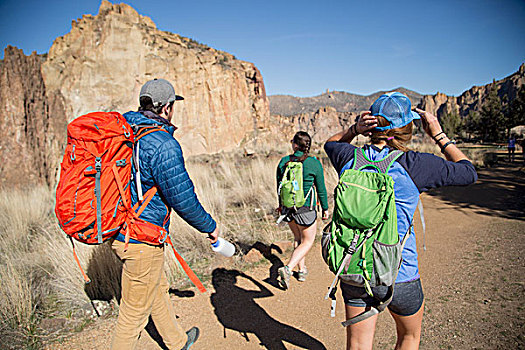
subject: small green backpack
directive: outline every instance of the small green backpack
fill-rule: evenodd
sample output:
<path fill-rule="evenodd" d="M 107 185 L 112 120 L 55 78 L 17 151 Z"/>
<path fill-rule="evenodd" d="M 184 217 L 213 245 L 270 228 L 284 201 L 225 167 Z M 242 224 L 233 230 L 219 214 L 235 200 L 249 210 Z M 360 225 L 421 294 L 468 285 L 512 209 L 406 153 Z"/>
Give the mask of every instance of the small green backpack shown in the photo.
<path fill-rule="evenodd" d="M 306 198 L 310 195 L 310 190 L 305 198 L 303 187 L 303 162 L 297 160 L 297 158 L 292 156 L 286 166 L 278 188 L 278 194 L 282 205 L 287 208 L 292 208 L 296 209 L 303 206 L 306 202 Z"/>
<path fill-rule="evenodd" d="M 342 323 L 344 327 L 358 322 L 383 311 L 392 299 L 393 287 L 401 262 L 401 253 L 408 234 L 400 243 L 398 232 L 393 179 L 387 174 L 394 161 L 404 152 L 394 151 L 380 161 L 368 160 L 362 148 L 356 148 L 353 166 L 343 172 L 335 189 L 334 198 L 335 203 L 332 222 L 325 227 L 322 239 L 322 255 L 335 277 L 325 298 L 332 297 L 332 316 L 335 316 L 335 286 L 339 280 L 352 286 L 364 287 L 368 294 L 378 300 L 378 305 Z M 371 288 L 380 285 L 389 287 L 387 295 L 382 299 L 375 297 Z M 361 171 L 366 168 L 373 168 L 376 172 Z"/>

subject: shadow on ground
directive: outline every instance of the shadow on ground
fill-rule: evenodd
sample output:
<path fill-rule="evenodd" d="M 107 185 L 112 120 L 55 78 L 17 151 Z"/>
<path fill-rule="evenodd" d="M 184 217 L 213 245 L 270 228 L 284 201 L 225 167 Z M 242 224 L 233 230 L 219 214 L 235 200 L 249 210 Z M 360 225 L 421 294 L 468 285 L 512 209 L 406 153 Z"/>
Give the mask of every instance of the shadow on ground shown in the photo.
<path fill-rule="evenodd" d="M 274 244 L 267 245 L 267 244 L 258 241 L 252 245 L 244 244 L 246 243 L 236 242 L 236 244 L 243 255 L 247 254 L 252 250 L 256 250 L 261 253 L 262 256 L 271 263 L 269 270 L 269 277 L 263 280 L 265 282 L 278 289 L 284 290 L 279 284 L 278 279 L 278 269 L 285 265 L 280 258 L 271 251 L 274 251 L 280 254 L 283 253 L 282 249 L 278 246 Z"/>
<path fill-rule="evenodd" d="M 224 335 L 226 339 L 229 329 L 238 332 L 250 343 L 250 335 L 254 335 L 258 340 L 260 345 L 267 349 L 274 350 L 286 349 L 284 342 L 306 349 L 327 349 L 321 342 L 302 331 L 273 319 L 264 309 L 255 302 L 255 298 L 264 298 L 273 296 L 273 293 L 262 284 L 250 276 L 237 270 L 230 270 L 223 268 L 217 268 L 212 273 L 212 281 L 215 291 L 211 296 L 211 302 L 218 320 L 224 326 Z M 259 290 L 245 289 L 236 285 L 240 277 L 251 282 Z"/>
<path fill-rule="evenodd" d="M 510 219 L 525 220 L 525 173 L 522 166 L 521 169 L 517 163 L 499 163 L 498 167 L 492 168 L 485 168 L 478 171 L 478 180 L 474 185 L 463 187 L 447 187 L 429 191 L 428 194 L 438 198 L 461 209 L 466 208 L 471 209 L 480 214 L 491 216 L 497 216 Z"/>

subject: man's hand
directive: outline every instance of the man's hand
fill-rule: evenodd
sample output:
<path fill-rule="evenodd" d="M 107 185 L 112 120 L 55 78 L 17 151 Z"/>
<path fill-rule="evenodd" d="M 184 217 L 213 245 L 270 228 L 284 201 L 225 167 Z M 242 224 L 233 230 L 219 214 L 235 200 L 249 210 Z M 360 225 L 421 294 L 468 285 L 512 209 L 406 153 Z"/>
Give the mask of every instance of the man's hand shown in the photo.
<path fill-rule="evenodd" d="M 210 241 L 210 243 L 214 243 L 218 240 L 219 236 L 219 229 L 218 224 L 216 228 L 212 233 L 208 233 L 208 238 Z"/>

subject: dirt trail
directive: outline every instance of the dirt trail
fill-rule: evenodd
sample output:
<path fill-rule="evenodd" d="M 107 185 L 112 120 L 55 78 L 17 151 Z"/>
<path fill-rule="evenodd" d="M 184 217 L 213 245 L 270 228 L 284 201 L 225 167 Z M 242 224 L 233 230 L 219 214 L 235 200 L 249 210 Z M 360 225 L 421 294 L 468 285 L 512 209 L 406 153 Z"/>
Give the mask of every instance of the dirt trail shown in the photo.
<path fill-rule="evenodd" d="M 523 254 L 525 245 L 525 181 L 523 172 L 508 166 L 480 171 L 480 180 L 476 185 L 466 188 L 449 188 L 422 195 L 427 229 L 426 240 L 427 252 L 422 249 L 422 232 L 418 213 L 415 219 L 422 280 L 426 299 L 421 349 L 525 349 L 525 313 L 521 302 L 525 294 L 525 259 Z M 309 271 L 308 281 L 301 283 L 293 279 L 290 291 L 283 291 L 273 286 L 269 276 L 275 276 L 275 267 L 289 256 L 289 252 L 281 255 L 274 250 L 271 258 L 243 274 L 235 270 L 216 269 L 207 293 L 185 298 L 172 296 L 182 326 L 186 329 L 196 324 L 202 331 L 201 337 L 192 349 L 324 349 L 343 349 L 345 345 L 345 331 L 339 322 L 344 320 L 344 309 L 339 295 L 336 318 L 329 316 L 329 302 L 322 299 L 333 275 L 329 272 L 320 255 L 320 249 L 317 244 L 306 258 Z M 64 342 L 50 345 L 47 349 L 108 349 L 115 319 L 98 320 L 87 329 Z M 375 349 L 393 348 L 395 342 L 394 322 L 386 311 L 380 315 L 375 340 Z M 144 331 L 138 349 L 160 349 Z"/>

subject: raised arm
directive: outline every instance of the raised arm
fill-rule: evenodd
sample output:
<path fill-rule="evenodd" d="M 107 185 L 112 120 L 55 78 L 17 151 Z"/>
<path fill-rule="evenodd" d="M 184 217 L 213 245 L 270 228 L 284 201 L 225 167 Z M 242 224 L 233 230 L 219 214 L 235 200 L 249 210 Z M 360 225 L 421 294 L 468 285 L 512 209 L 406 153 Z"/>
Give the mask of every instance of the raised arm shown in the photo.
<path fill-rule="evenodd" d="M 334 142 L 332 141 L 351 143 L 356 136 L 360 134 L 368 136 L 372 133 L 369 131 L 377 126 L 377 120 L 374 116 L 370 115 L 371 111 L 362 111 L 360 115 L 356 122 L 357 123 L 352 124 L 348 130 L 340 132 L 330 137 L 326 142 Z"/>
<path fill-rule="evenodd" d="M 422 109 L 416 108 L 416 111 L 421 117 L 422 122 L 424 130 L 441 149 L 447 160 L 454 162 L 458 162 L 462 160 L 466 160 L 470 161 L 466 155 L 460 150 L 456 146 L 448 137 L 443 131 L 441 126 L 436 116 Z"/>

